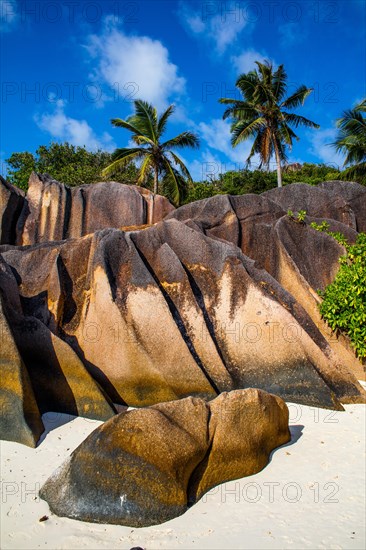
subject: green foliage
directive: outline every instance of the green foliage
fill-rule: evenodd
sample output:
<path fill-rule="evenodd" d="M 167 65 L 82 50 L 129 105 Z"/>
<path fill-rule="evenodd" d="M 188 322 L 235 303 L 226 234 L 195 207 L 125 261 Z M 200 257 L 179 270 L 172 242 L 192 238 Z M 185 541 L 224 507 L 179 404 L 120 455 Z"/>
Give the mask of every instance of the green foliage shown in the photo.
<path fill-rule="evenodd" d="M 329 285 L 321 294 L 323 301 L 320 305 L 320 310 L 321 314 L 333 331 L 341 330 L 349 336 L 351 343 L 355 350 L 358 357 L 362 359 L 366 358 L 366 233 L 360 233 L 354 245 L 344 244 L 345 240 L 343 236 L 343 243 L 348 253 L 340 258 L 340 268 L 333 283 Z M 332 236 L 339 235 L 330 233 Z"/>
<path fill-rule="evenodd" d="M 295 215 L 293 211 L 290 209 L 288 209 L 287 214 L 292 220 L 298 223 L 304 224 L 306 217 L 307 213 L 305 210 L 301 210 Z"/>
<path fill-rule="evenodd" d="M 317 224 L 316 222 L 311 222 L 310 225 L 312 228 L 318 231 L 323 232 L 328 232 L 329 228 L 329 223 L 324 220 L 321 224 Z"/>
<path fill-rule="evenodd" d="M 74 186 L 102 181 L 101 171 L 111 162 L 112 157 L 110 153 L 99 150 L 95 152 L 91 152 L 82 147 L 76 147 L 66 142 L 62 144 L 54 143 L 48 146 L 40 146 L 34 155 L 28 152 L 18 153 L 13 153 L 7 161 L 10 168 L 8 172 L 8 181 L 13 184 L 25 190 L 27 189 L 29 177 L 32 171 L 43 173 L 47 173 L 55 179 L 70 186 Z M 117 175 L 117 181 L 128 183 L 136 183 L 137 175 L 137 170 L 134 165 L 130 165 L 127 169 Z"/>
<path fill-rule="evenodd" d="M 219 174 L 216 178 L 211 178 L 210 181 L 198 182 L 191 182 L 188 187 L 188 194 L 184 202 L 187 203 L 220 194 L 240 195 L 250 193 L 260 194 L 265 191 L 276 187 L 277 183 L 277 173 L 263 170 L 255 170 L 241 169 L 243 170 L 231 171 Z M 314 185 L 329 180 L 346 180 L 345 173 L 334 169 L 331 171 L 329 165 L 321 164 L 304 163 L 299 170 L 283 172 L 283 185 L 300 182 Z"/>
<path fill-rule="evenodd" d="M 251 171 L 245 168 L 244 170 L 230 171 L 219 174 L 216 179 L 211 179 L 210 181 L 198 182 L 193 182 L 189 185 L 188 192 L 185 203 L 191 202 L 219 194 L 239 195 L 251 193 L 258 194 L 276 187 L 276 173 L 259 170 Z"/>
<path fill-rule="evenodd" d="M 27 152 L 20 152 L 18 153 L 13 153 L 10 158 L 6 161 L 10 168 L 7 175 L 7 180 L 14 185 L 26 191 L 28 187 L 28 183 L 29 177 L 32 171 L 36 171 L 36 159 L 31 153 Z"/>
<path fill-rule="evenodd" d="M 314 229 L 318 231 L 324 232 L 331 236 L 332 237 L 340 244 L 346 247 L 348 244 L 346 237 L 340 232 L 333 232 L 329 230 L 330 225 L 329 224 L 329 223 L 324 220 L 321 224 L 317 224 L 316 222 L 311 222 L 310 226 Z"/>
<path fill-rule="evenodd" d="M 348 167 L 345 172 L 348 178 L 352 178 L 361 183 L 366 183 L 366 118 L 361 115 L 366 112 L 366 98 L 353 109 L 344 111 L 342 117 L 337 120 L 337 126 L 339 130 L 336 141 L 332 145 L 340 152 L 346 155 L 344 165 Z"/>
<path fill-rule="evenodd" d="M 104 176 L 109 176 L 131 164 L 135 160 L 140 162 L 137 181 L 138 185 L 145 185 L 148 180 L 153 177 L 153 193 L 161 192 L 171 200 L 176 206 L 182 204 L 188 193 L 188 186 L 192 181 L 189 171 L 175 151 L 184 148 L 197 148 L 199 144 L 199 139 L 193 132 L 185 131 L 163 143 L 161 139 L 166 130 L 167 123 L 176 108 L 172 104 L 159 116 L 156 109 L 150 104 L 142 100 L 134 100 L 135 113 L 125 120 L 117 118 L 110 121 L 116 127 L 125 129 L 132 133 L 132 140 L 138 147 L 117 148 L 113 154 L 112 161 L 103 171 Z"/>
<path fill-rule="evenodd" d="M 300 210 L 297 215 L 297 221 L 300 223 L 304 223 L 306 216 L 306 211 L 304 210 Z"/>
<path fill-rule="evenodd" d="M 299 86 L 291 96 L 286 97 L 288 85 L 286 72 L 283 65 L 279 65 L 276 71 L 269 61 L 262 62 L 256 61 L 257 67 L 248 73 L 240 75 L 235 84 L 243 98 L 242 100 L 226 98 L 220 98 L 220 102 L 228 106 L 223 115 L 224 120 L 229 117 L 232 121 L 231 130 L 232 136 L 231 143 L 234 148 L 247 139 L 254 139 L 253 144 L 247 160 L 248 164 L 254 155 L 259 155 L 261 162 L 260 167 L 269 167 L 270 160 L 274 155 L 279 170 L 278 175 L 278 186 L 282 187 L 281 162 L 287 161 L 287 150 L 292 148 L 293 140 L 299 139 L 294 130 L 301 126 L 312 128 L 319 128 L 319 125 L 312 121 L 291 111 L 304 104 L 305 100 L 312 93 L 312 88 L 308 88 L 304 85 Z"/>

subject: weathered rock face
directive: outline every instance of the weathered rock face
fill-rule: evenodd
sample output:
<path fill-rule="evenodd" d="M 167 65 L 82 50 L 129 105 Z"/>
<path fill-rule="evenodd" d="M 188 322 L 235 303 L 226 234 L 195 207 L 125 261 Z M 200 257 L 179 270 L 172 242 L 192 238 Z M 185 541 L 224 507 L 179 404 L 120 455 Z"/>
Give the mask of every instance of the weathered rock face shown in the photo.
<path fill-rule="evenodd" d="M 22 248 L 13 247 L 4 251 L 2 257 L 18 281 L 22 312 L 37 333 L 27 337 L 23 325 L 12 320 L 14 336 L 31 377 L 42 412 L 48 408 L 76 414 L 75 401 L 79 402 L 86 388 L 99 384 L 112 401 L 133 406 L 143 406 L 193 395 L 210 399 L 220 392 L 246 387 L 260 387 L 295 402 L 341 409 L 340 402 L 363 401 L 364 393 L 349 369 L 341 365 L 329 344 L 303 309 L 266 271 L 258 269 L 236 246 L 207 237 L 200 231 L 172 219 L 142 231 L 126 232 L 108 229 L 79 239 Z M 70 391 L 65 392 L 55 375 L 60 366 Z M 95 395 L 88 404 L 99 402 Z M 80 409 L 86 414 L 86 405 Z"/>
<path fill-rule="evenodd" d="M 341 196 L 350 209 L 353 211 L 356 222 L 356 230 L 359 232 L 366 232 L 366 187 L 356 183 L 340 181 L 328 181 L 320 184 L 320 187 L 324 189 L 329 193 L 336 195 Z"/>
<path fill-rule="evenodd" d="M 343 233 L 350 242 L 355 242 L 359 230 L 363 230 L 366 213 L 366 188 L 355 183 L 332 181 L 317 187 L 304 184 L 293 184 L 280 189 L 274 189 L 261 195 L 225 196 L 218 196 L 193 203 L 178 209 L 166 218 L 175 218 L 189 225 L 194 226 L 213 238 L 226 240 L 239 246 L 245 255 L 255 260 L 257 267 L 263 267 L 269 273 L 302 305 L 329 343 L 332 350 L 332 354 L 339 365 L 346 365 L 361 379 L 365 379 L 365 371 L 344 337 L 333 335 L 321 318 L 318 307 L 320 300 L 317 290 L 323 290 L 334 278 L 339 268 L 338 257 L 346 252 L 335 240 L 325 234 L 312 229 L 309 225 L 311 221 L 321 222 L 327 221 L 331 230 Z M 295 212 L 304 209 L 308 213 L 306 225 L 290 220 L 286 213 L 289 208 Z"/>
<path fill-rule="evenodd" d="M 141 527 L 162 523 L 182 514 L 204 494 L 219 483 L 257 473 L 268 463 L 271 450 L 291 440 L 288 425 L 288 409 L 280 398 L 256 389 L 249 389 L 222 394 L 208 404 L 201 399 L 189 397 L 179 401 L 158 404 L 146 409 L 134 410 L 120 414 L 95 430 L 72 454 L 68 460 L 51 476 L 39 493 L 49 504 L 52 511 L 58 515 L 98 523 L 109 523 Z"/>
<path fill-rule="evenodd" d="M 366 196 L 361 185 L 350 182 L 342 182 L 334 181 L 332 182 L 326 182 L 320 186 L 313 186 L 302 183 L 287 185 L 281 189 L 277 188 L 262 193 L 274 202 L 276 202 L 286 213 L 289 208 L 294 211 L 305 210 L 309 216 L 320 218 L 328 218 L 336 220 L 357 230 L 357 214 L 365 210 L 357 206 L 355 211 L 354 206 L 362 199 L 366 202 Z M 364 220 L 360 220 L 362 226 Z M 346 191 L 344 185 L 348 186 Z"/>
<path fill-rule="evenodd" d="M 104 420 L 114 415 L 116 411 L 110 400 L 91 376 L 80 359 L 68 344 L 54 334 L 37 316 L 37 305 L 32 315 L 27 315 L 27 300 L 20 296 L 16 279 L 13 272 L 0 255 L 0 311 L 1 347 L 0 376 L 1 380 L 0 393 L 2 412 L 0 424 L 0 438 L 17 441 L 34 447 L 44 429 L 40 414 L 52 410 Z M 36 295 L 32 302 L 40 304 L 44 298 Z"/>
<path fill-rule="evenodd" d="M 24 194 L 21 190 L 13 186 L 0 176 L 0 244 L 14 244 L 16 241 L 16 226 L 21 212 L 25 203 Z"/>
<path fill-rule="evenodd" d="M 126 226 L 138 226 L 155 223 L 161 220 L 174 208 L 165 197 L 154 195 L 147 190 L 137 186 L 126 185 L 114 182 L 99 183 L 71 188 L 49 177 L 32 173 L 29 182 L 29 187 L 18 227 L 17 244 L 22 245 L 27 245 L 50 241 L 58 241 L 63 239 L 80 237 L 100 229 L 113 227 L 118 228 Z"/>
<path fill-rule="evenodd" d="M 168 219 L 146 229 L 132 230 L 105 229 L 77 238 L 20 247 L 7 245 L 0 247 L 3 269 L 0 276 L 3 304 L 11 347 L 16 347 L 19 361 L 13 352 L 15 369 L 21 360 L 28 374 L 40 413 L 50 410 L 107 419 L 115 413 L 112 403 L 142 406 L 193 396 L 212 400 L 219 393 L 240 388 L 257 387 L 298 403 L 340 409 L 342 403 L 365 402 L 365 394 L 355 377 L 362 377 L 362 367 L 344 340 L 334 338 L 320 318 L 318 289 L 322 289 L 334 278 L 343 248 L 327 235 L 290 219 L 279 206 L 265 195 L 221 196 L 185 206 L 172 213 Z M 344 232 L 352 241 L 357 237 L 357 231 L 337 220 L 330 220 L 331 228 Z M 19 441 L 19 432 L 10 430 L 8 437 Z M 139 193 L 134 208 L 139 212 L 141 197 Z M 52 212 L 58 205 L 56 200 L 48 205 Z M 18 400 L 23 403 L 23 395 L 19 389 Z"/>

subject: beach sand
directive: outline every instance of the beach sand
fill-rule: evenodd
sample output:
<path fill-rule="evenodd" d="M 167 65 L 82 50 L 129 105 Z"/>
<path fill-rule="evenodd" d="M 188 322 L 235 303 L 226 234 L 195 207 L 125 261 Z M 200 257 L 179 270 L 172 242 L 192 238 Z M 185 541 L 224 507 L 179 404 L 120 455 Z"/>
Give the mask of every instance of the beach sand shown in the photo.
<path fill-rule="evenodd" d="M 345 413 L 289 404 L 292 442 L 273 452 L 269 465 L 258 474 L 222 485 L 212 490 L 182 516 L 159 526 L 137 529 L 126 527 L 86 523 L 55 516 L 50 511 L 47 504 L 37 496 L 38 490 L 48 477 L 100 422 L 50 412 L 43 417 L 47 429 L 36 450 L 11 442 L 1 441 L 1 549 L 30 549 L 37 548 L 60 549 L 110 549 L 114 548 L 129 549 L 137 545 L 145 549 L 297 549 L 362 549 L 366 547 L 365 524 L 365 483 L 366 455 L 365 451 L 366 405 L 347 405 Z M 39 521 L 46 514 L 47 520 Z"/>

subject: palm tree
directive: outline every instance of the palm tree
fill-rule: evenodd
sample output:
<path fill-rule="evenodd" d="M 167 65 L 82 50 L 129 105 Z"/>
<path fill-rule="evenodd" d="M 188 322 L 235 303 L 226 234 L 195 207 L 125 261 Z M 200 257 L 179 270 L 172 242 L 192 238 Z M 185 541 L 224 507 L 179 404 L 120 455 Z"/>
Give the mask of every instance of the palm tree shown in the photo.
<path fill-rule="evenodd" d="M 232 136 L 231 142 L 233 147 L 250 138 L 254 138 L 254 142 L 247 160 L 248 165 L 253 155 L 259 153 L 261 161 L 260 167 L 265 166 L 268 170 L 270 159 L 274 153 L 276 159 L 278 187 L 282 187 L 281 161 L 287 161 L 286 148 L 292 149 L 293 139 L 299 139 L 291 127 L 305 126 L 312 128 L 319 128 L 319 125 L 299 115 L 288 112 L 302 104 L 313 90 L 302 85 L 289 97 L 285 98 L 287 87 L 287 75 L 282 64 L 275 71 L 269 60 L 263 63 L 256 61 L 257 68 L 237 78 L 236 86 L 243 96 L 243 100 L 224 98 L 219 99 L 221 103 L 230 105 L 224 113 L 223 118 L 232 118 L 231 130 Z"/>
<path fill-rule="evenodd" d="M 197 148 L 199 144 L 199 139 L 193 132 L 186 131 L 164 142 L 160 141 L 166 129 L 168 120 L 176 108 L 171 104 L 159 117 L 156 109 L 150 104 L 142 100 L 134 100 L 135 113 L 125 120 L 117 118 L 110 121 L 114 126 L 127 129 L 133 134 L 132 139 L 139 147 L 123 148 L 117 149 L 113 154 L 113 163 L 103 170 L 103 176 L 109 176 L 135 160 L 140 161 L 139 172 L 137 184 L 142 186 L 152 174 L 154 179 L 153 190 L 155 194 L 160 191 L 167 195 L 176 206 L 180 203 L 188 182 L 193 182 L 186 166 L 173 150 L 186 147 Z"/>
<path fill-rule="evenodd" d="M 343 117 L 337 120 L 337 126 L 340 130 L 336 140 L 332 145 L 336 148 L 336 150 L 345 154 L 346 158 L 344 162 L 344 166 L 351 165 L 344 173 L 348 176 L 364 177 L 366 174 L 366 120 L 361 114 L 366 111 L 366 98 L 352 109 L 343 112 Z"/>

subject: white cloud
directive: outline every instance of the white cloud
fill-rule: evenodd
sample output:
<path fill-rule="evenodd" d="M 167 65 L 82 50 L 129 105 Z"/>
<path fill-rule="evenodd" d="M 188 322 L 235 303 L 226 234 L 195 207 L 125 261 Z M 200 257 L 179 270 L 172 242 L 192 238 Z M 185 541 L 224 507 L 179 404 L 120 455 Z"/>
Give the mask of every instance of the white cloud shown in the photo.
<path fill-rule="evenodd" d="M 323 163 L 328 164 L 336 168 L 340 168 L 343 166 L 344 156 L 336 152 L 336 150 L 330 144 L 334 142 L 336 138 L 337 132 L 336 128 L 330 128 L 322 130 L 315 130 L 310 134 L 308 134 L 308 138 L 312 146 L 307 151 L 320 159 Z"/>
<path fill-rule="evenodd" d="M 215 44 L 216 51 L 221 54 L 225 52 L 228 46 L 234 43 L 243 29 L 247 26 L 248 20 L 243 14 L 238 2 L 210 2 L 202 3 L 201 10 L 197 12 L 189 5 L 182 2 L 179 12 L 179 16 L 184 25 L 195 35 L 198 35 L 208 39 Z"/>
<path fill-rule="evenodd" d="M 96 61 L 97 65 L 94 72 L 94 76 L 106 82 L 123 97 L 127 96 L 130 101 L 137 99 L 143 99 L 151 103 L 160 110 L 167 106 L 171 99 L 185 93 L 185 79 L 178 74 L 178 67 L 169 60 L 169 52 L 161 42 L 145 36 L 130 36 L 115 27 L 109 18 L 106 18 L 104 29 L 100 35 L 90 35 L 86 48 L 92 58 Z"/>
<path fill-rule="evenodd" d="M 40 129 L 48 133 L 54 138 L 60 139 L 68 142 L 76 146 L 84 146 L 90 150 L 104 149 L 110 151 L 115 148 L 112 138 L 106 131 L 100 138 L 96 136 L 93 130 L 89 125 L 86 120 L 80 120 L 69 117 L 65 113 L 65 102 L 59 99 L 55 104 L 54 113 L 35 114 L 34 120 Z"/>
<path fill-rule="evenodd" d="M 235 68 L 238 73 L 246 73 L 257 68 L 255 61 L 264 62 L 268 57 L 252 49 L 248 49 L 247 51 L 238 56 L 232 56 L 231 60 Z"/>
<path fill-rule="evenodd" d="M 252 141 L 247 141 L 234 148 L 232 146 L 230 141 L 231 137 L 230 128 L 230 122 L 220 119 L 212 119 L 209 124 L 202 122 L 198 125 L 198 129 L 201 139 L 207 143 L 208 147 L 222 153 L 233 163 L 239 165 L 237 168 L 243 168 L 250 151 L 252 145 Z"/>
<path fill-rule="evenodd" d="M 16 0 L 0 0 L 0 32 L 7 32 L 11 31 L 18 18 L 18 12 L 17 8 L 18 8 Z"/>

